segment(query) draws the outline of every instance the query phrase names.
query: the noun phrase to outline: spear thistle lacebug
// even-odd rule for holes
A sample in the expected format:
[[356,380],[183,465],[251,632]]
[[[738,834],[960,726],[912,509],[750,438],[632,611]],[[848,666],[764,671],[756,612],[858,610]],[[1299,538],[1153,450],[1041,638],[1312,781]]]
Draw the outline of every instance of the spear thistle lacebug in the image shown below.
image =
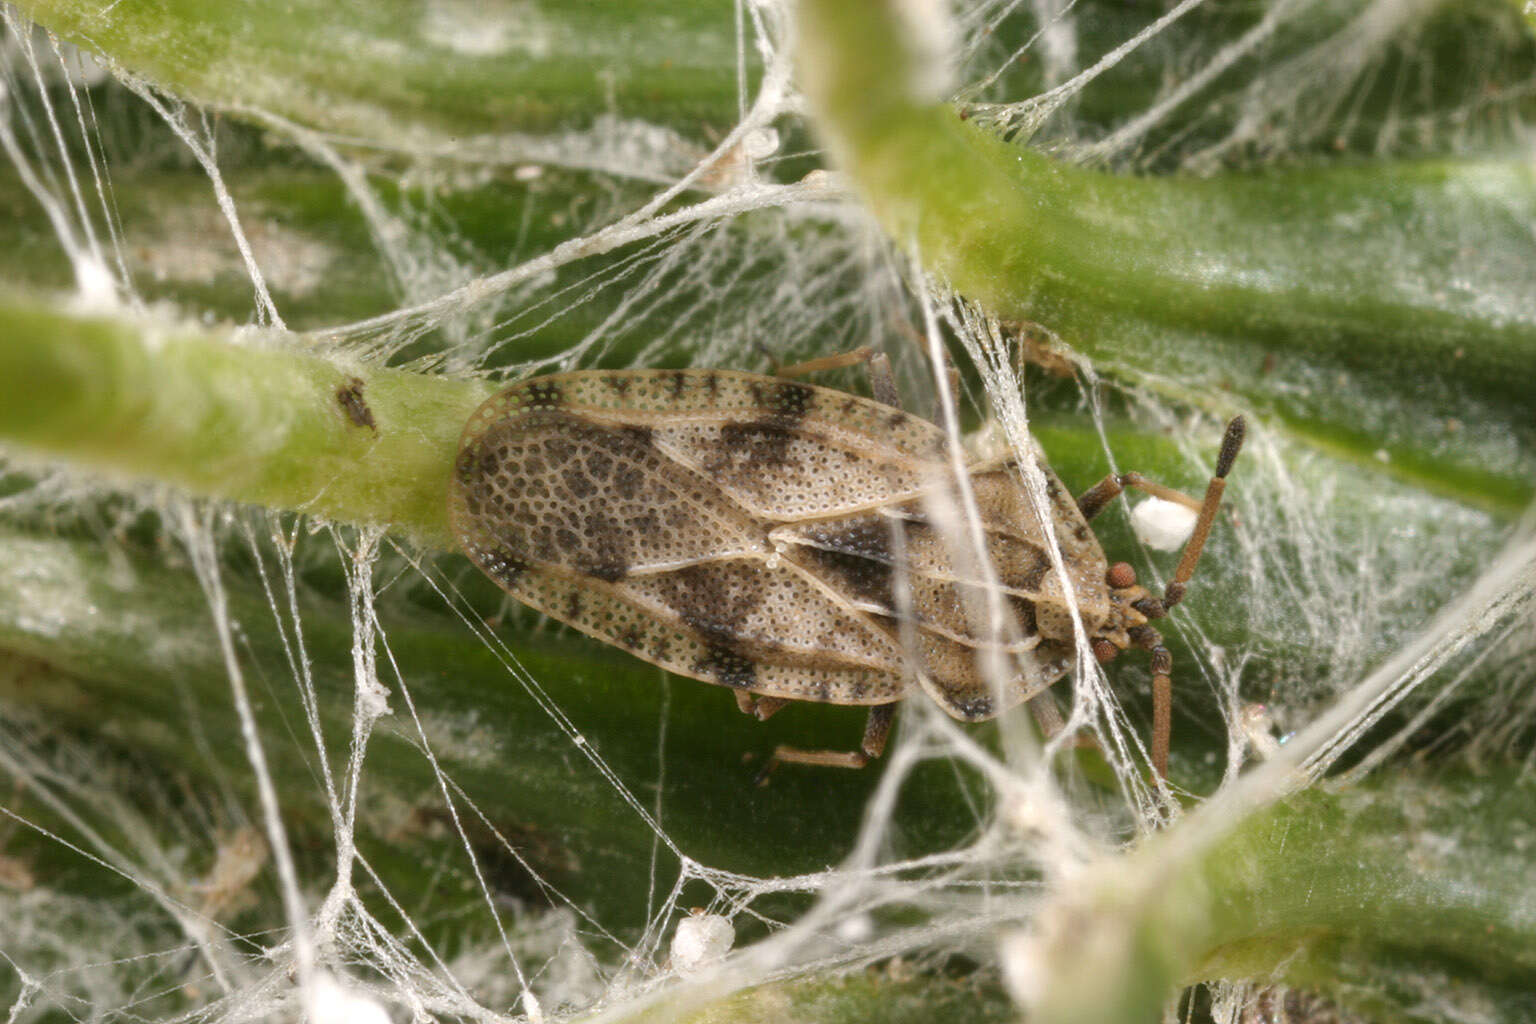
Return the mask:
[[[979,521],[987,569],[935,512],[957,507],[961,491],[941,428],[901,410],[887,362],[871,360],[874,400],[787,379],[790,374],[840,365],[837,356],[768,376],[717,370],[571,372],[526,379],[489,398],[471,417],[463,434],[450,488],[449,514],[454,534],[473,562],[518,601],[675,673],[732,688],[742,710],[764,720],[792,700],[871,707],[859,751],[777,749],[771,761],[861,767],[882,752],[898,705],[914,681],[956,720],[983,721],[1038,694],[1071,669],[1075,659],[1072,616],[1013,453],[973,457],[963,470]],[[1040,456],[1054,534],[1093,653],[1103,662],[1132,646],[1151,652],[1154,704],[1151,763],[1165,774],[1171,721],[1171,656],[1150,622],[1180,601],[1202,551],[1245,433],[1241,417],[1229,423],[1203,502],[1131,473],[1111,475],[1074,500]],[[1147,593],[1127,563],[1109,564],[1088,523],[1128,486],[1198,510],[1196,526],[1163,597]],[[985,665],[1008,667],[1000,686]]]

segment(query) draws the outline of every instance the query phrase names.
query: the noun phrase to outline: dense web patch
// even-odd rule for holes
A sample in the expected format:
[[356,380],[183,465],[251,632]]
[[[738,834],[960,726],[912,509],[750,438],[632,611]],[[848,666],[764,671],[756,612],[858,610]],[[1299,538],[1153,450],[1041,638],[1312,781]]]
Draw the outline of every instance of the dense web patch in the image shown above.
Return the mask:
[[[1005,717],[992,744],[915,692],[834,867],[756,873],[707,863],[677,808],[682,680],[659,682],[658,721],[613,728],[575,696],[537,627],[454,560],[403,547],[383,532],[218,506],[141,488],[124,494],[20,457],[7,463],[0,518],[12,567],[0,569],[14,635],[45,635],[95,611],[80,591],[122,617],[120,637],[154,637],[159,729],[186,732],[204,770],[172,778],[136,765],[132,745],[85,745],[34,710],[0,715],[0,920],[8,1020],[117,1013],[183,1019],[617,1020],[664,1003],[675,1012],[759,985],[904,963],[941,971],[961,955],[1027,978],[1038,947],[1012,941],[1076,872],[1182,816],[1174,795],[1147,776],[1146,667],[1101,669],[1074,602],[1068,538],[1043,548],[1073,610],[1075,667],[1037,713],[1064,720],[1046,741],[1023,714]],[[939,424],[901,428],[958,469],[969,408],[985,407],[1021,464],[1020,485],[1042,522],[1060,522],[1030,429],[1048,419],[1018,363],[1017,332],[964,302],[880,240],[842,183],[822,169],[781,181],[780,169],[808,162],[783,140],[800,137],[783,6],[740,4],[741,63],[763,62],[754,91],[742,71],[741,119],[711,146],[616,116],[578,132],[467,143],[455,159],[597,175],[612,191],[611,208],[570,211],[570,237],[487,272],[422,206],[388,202],[366,157],[270,111],[245,112],[333,175],[357,208],[399,295],[398,309],[299,337],[337,360],[500,381],[581,368],[678,364],[749,371],[871,344],[892,351],[909,404]],[[1475,686],[1460,741],[1473,751],[1521,750],[1536,712],[1528,667],[1536,545],[1529,520],[1510,537],[1493,516],[1392,483],[1360,496],[1343,462],[1297,451],[1258,424],[1188,603],[1162,625],[1188,654],[1177,663],[1181,729],[1201,729],[1214,796],[1184,822],[1191,850],[1287,789],[1378,767]],[[1214,5],[1188,0],[1094,48],[1068,3],[1038,2],[1015,50],[999,31],[1022,5],[994,0],[957,11],[953,72],[977,121],[1087,160],[1131,168],[1201,168],[1305,153],[1386,67],[1406,76],[1434,5],[1376,3],[1321,38],[1280,30],[1310,22],[1318,2],[1281,0],[1214,54],[1180,52],[1186,22]],[[132,271],[95,102],[105,73],[5,9],[0,138],[13,173],[41,207],[84,303],[142,312],[147,290]],[[1111,471],[1125,471],[1107,423],[1175,438],[1194,486],[1207,477],[1228,399],[1066,353],[1077,386],[1046,383],[1044,408],[1093,422]],[[578,777],[609,824],[643,836],[650,862],[622,880],[647,885],[639,921],[613,920],[570,879],[605,862],[603,834],[574,849],[497,813],[500,786],[571,794]],[[210,117],[115,69],[115,101],[137,96],[200,167],[251,293],[249,317],[262,328],[286,325],[256,230],[262,214],[234,197]],[[980,558],[987,480],[963,481],[926,515],[954,549],[949,560],[995,598],[1000,567]],[[1099,76],[1164,49],[1169,86],[1144,109],[1106,128],[1075,106]],[[419,698],[421,679],[489,662],[520,718]],[[555,536],[577,497],[532,478],[496,479],[469,512],[527,510]],[[958,794],[953,836],[925,846],[901,803],[938,765]],[[18,833],[48,857],[73,858],[112,893],[91,899],[36,888],[27,858],[5,852]],[[1422,110],[1407,87],[1398,119],[1370,127],[1384,153],[1480,128]],[[563,618],[617,638],[644,627],[637,605],[681,606],[679,596],[638,590],[630,604],[593,602]],[[1044,65],[1038,95],[1002,104],[992,93],[1022,55]],[[924,605],[923,552],[917,545],[895,558],[916,568],[888,597],[900,612]],[[1071,764],[1082,743],[1103,754],[1112,783],[1090,786]],[[546,774],[510,777],[508,743],[537,744]],[[489,542],[470,552],[491,575],[518,576],[517,560]],[[422,890],[401,892],[397,848],[421,851]],[[200,706],[193,679],[217,678],[231,726]],[[673,426],[675,444],[718,445],[721,425]],[[136,587],[185,599],[171,611],[132,607]],[[454,623],[446,641],[407,625],[423,609]],[[769,627],[800,614],[781,593],[758,609]],[[1214,1013],[1235,1022],[1252,1002],[1223,988]],[[1008,645],[1006,608],[968,608]],[[494,435],[483,453],[505,460],[515,447],[551,442]],[[1172,563],[1144,548],[1108,554],[1165,572]],[[632,519],[668,496],[652,490],[617,505]],[[219,746],[241,750],[246,779],[229,780]],[[655,533],[647,556],[679,559],[674,536]],[[982,390],[968,397],[951,386],[949,358]],[[572,559],[600,579],[605,552],[581,549]],[[1213,607],[1200,589],[1244,596],[1242,609]],[[1188,118],[1187,107],[1215,90],[1229,102]],[[300,805],[319,809],[323,829],[293,827]],[[874,471],[839,482],[861,496],[876,486]],[[814,510],[820,493],[762,495]],[[993,695],[1012,682],[992,663],[982,670]],[[592,596],[572,585],[530,604]],[[1351,53],[1342,83],[1310,70],[1337,67]],[[781,458],[827,459],[809,444]],[[646,655],[654,638],[615,642]],[[828,545],[809,526],[795,541]]]

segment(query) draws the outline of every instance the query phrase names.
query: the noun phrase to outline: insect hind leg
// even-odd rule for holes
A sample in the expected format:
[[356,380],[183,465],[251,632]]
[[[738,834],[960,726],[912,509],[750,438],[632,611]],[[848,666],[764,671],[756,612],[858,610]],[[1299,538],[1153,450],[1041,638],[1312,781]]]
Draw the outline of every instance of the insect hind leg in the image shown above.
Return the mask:
[[866,722],[860,749],[855,751],[838,751],[822,749],[806,749],[783,745],[779,745],[756,777],[755,784],[761,786],[766,784],[771,773],[782,763],[791,763],[859,769],[882,754],[888,740],[898,704],[892,703],[871,707]]

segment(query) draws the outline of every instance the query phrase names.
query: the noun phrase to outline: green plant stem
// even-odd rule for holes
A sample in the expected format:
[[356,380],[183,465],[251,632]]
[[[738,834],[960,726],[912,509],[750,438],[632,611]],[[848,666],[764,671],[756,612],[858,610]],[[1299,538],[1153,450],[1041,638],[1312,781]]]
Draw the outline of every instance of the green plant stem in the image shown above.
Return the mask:
[[[487,385],[358,366],[274,345],[278,340],[253,331],[242,340],[227,333],[121,317],[75,316],[13,298],[0,299],[0,440],[114,475],[165,482],[199,494],[353,522],[386,525],[427,545],[451,547],[446,520],[447,481],[459,433],[472,410],[492,391]],[[354,379],[361,381],[360,400],[350,412],[338,393]],[[377,428],[354,421],[363,404]]]
[[251,2],[209,4],[185,1],[107,6],[74,0],[26,0],[19,10],[59,36],[101,54],[181,98],[218,108],[266,112],[373,147],[464,155],[473,148],[465,136],[501,134],[500,144],[478,149],[478,159],[516,161],[530,156],[508,132],[561,129],[603,113],[641,111],[654,121],[732,123],[738,114],[736,87],[740,55],[732,6],[723,2],[565,3],[532,0],[506,5],[453,4],[427,5],[396,0],[358,5],[299,0],[276,10]]
[[1178,858],[1178,831],[1151,840],[1124,863],[1107,864],[1076,881],[1076,894],[1054,910],[1044,989],[1030,1018],[1039,1024],[1158,1021],[1163,1004],[1183,986],[1202,980],[1259,978],[1322,990],[1384,1020],[1413,1020],[1412,1009],[1380,986],[1342,992],[1340,978],[1359,980],[1417,964],[1428,975],[1454,961],[1468,1000],[1483,987],[1516,1004],[1536,983],[1536,896],[1529,885],[1529,846],[1536,837],[1527,794],[1509,772],[1471,778],[1381,777],[1345,794],[1308,792],[1256,814],[1197,858]]
[[993,985],[978,984],[972,979],[952,980],[934,976],[899,978],[898,968],[888,973],[872,971],[854,975],[817,975],[805,979],[756,987],[704,1007],[679,1010],[666,1004],[626,1019],[631,1024],[779,1024],[786,1021],[813,1021],[817,1024],[909,1024],[928,1024],[935,1021],[962,1021],[983,1024],[1016,1020],[1016,1012],[1006,994]]
[[1228,388],[1304,437],[1363,458],[1384,458],[1407,480],[1464,497],[1480,494],[1508,516],[1529,502],[1536,473],[1536,390],[1528,386],[1536,358],[1536,317],[1525,271],[1536,255],[1527,226],[1536,214],[1536,172],[1524,158],[1384,164],[1212,177],[1131,178],[1077,168],[995,138],[965,122],[956,110],[890,85],[912,81],[923,72],[887,0],[809,0],[801,6],[801,71],[830,148],[853,177],[889,235],[964,294],[1001,318],[1037,321],[1110,366],[1137,375],[1182,381],[1186,390]]

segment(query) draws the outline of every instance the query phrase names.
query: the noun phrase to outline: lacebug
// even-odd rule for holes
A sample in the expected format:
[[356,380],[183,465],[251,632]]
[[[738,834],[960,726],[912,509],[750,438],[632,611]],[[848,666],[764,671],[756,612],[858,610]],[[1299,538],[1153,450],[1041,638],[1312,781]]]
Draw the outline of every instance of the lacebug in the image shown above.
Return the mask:
[[[1072,618],[1013,452],[973,455],[964,469],[990,571],[959,552],[941,509],[956,508],[960,491],[946,434],[933,423],[903,411],[884,357],[870,360],[874,399],[798,382],[789,376],[843,364],[853,357],[819,360],[769,376],[717,370],[571,372],[526,379],[489,398],[471,417],[463,433],[450,488],[449,513],[454,535],[475,564],[518,601],[667,670],[732,689],[741,710],[764,720],[792,700],[870,707],[859,750],[835,751],[778,747],[763,774],[781,761],[860,768],[883,751],[897,707],[914,681],[953,718],[984,721],[1042,692],[1070,670],[1076,658]],[[1154,680],[1153,766],[1165,774],[1171,721],[1171,656],[1150,622],[1180,601],[1209,533],[1245,430],[1239,417],[1230,422],[1203,502],[1129,472],[1108,477],[1074,500],[1040,455],[1054,533],[1093,652],[1103,662],[1130,646],[1149,650]],[[1110,564],[1088,523],[1128,486],[1198,509],[1198,520],[1171,581],[1161,598],[1140,587],[1128,563]]]

